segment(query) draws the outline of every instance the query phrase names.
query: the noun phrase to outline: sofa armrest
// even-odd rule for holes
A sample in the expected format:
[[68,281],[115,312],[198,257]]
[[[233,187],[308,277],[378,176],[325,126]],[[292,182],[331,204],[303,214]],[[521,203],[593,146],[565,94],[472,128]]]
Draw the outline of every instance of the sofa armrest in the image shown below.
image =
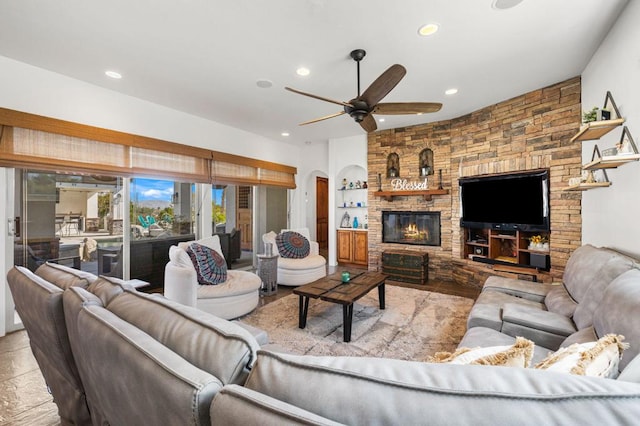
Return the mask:
[[183,267],[170,262],[165,267],[164,294],[166,298],[187,306],[196,307],[197,301],[197,292],[198,286],[197,277],[195,269]]
[[293,425],[336,425],[340,424],[269,396],[238,385],[226,385],[214,398],[210,410],[211,425],[230,426],[236,425],[243,426],[248,424]]
[[537,302],[543,302],[548,292],[553,288],[553,284],[545,284],[522,280],[497,276],[490,276],[484,283],[482,291],[488,289],[501,292]]
[[512,303],[505,303],[502,308],[502,317],[503,323],[502,332],[514,337],[521,336],[527,338],[544,347],[556,350],[567,337],[577,331],[573,321],[569,318],[562,315],[551,312],[538,309],[528,306]]
[[311,241],[311,240],[309,241],[310,247],[310,255],[319,255],[319,243],[315,241]]

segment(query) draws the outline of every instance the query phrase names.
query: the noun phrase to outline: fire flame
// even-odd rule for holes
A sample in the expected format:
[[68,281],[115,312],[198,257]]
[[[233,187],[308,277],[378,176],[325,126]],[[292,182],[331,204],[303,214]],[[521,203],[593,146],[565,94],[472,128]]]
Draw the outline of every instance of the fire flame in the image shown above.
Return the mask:
[[426,239],[428,238],[428,234],[427,230],[422,231],[418,229],[417,225],[414,223],[409,225],[403,230],[403,234],[405,238],[412,239]]

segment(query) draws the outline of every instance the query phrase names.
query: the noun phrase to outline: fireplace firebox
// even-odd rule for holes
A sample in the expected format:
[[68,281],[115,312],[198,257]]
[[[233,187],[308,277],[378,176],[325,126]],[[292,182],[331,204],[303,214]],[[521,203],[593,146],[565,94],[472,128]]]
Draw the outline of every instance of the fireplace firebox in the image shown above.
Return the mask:
[[440,221],[440,212],[422,212],[400,211],[382,211],[382,239],[383,243],[394,243],[416,245],[437,246],[441,246]]

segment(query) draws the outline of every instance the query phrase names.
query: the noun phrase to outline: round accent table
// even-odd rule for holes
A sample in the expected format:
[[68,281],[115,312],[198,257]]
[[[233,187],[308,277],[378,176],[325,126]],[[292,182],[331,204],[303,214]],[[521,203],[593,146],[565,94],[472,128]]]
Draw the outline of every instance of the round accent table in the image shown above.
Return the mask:
[[278,255],[274,255],[258,254],[257,257],[258,261],[257,268],[257,274],[260,278],[262,282],[260,289],[260,295],[271,295],[277,293],[277,263]]

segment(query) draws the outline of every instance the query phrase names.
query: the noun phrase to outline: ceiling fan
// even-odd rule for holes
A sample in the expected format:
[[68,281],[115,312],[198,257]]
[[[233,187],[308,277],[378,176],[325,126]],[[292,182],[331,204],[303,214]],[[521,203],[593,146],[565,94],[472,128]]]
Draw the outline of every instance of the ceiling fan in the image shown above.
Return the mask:
[[353,118],[367,132],[375,131],[377,126],[372,114],[392,115],[417,114],[437,112],[442,107],[441,103],[416,102],[396,103],[379,103],[401,80],[406,75],[406,70],[402,65],[394,64],[384,72],[361,94],[360,89],[360,62],[366,55],[365,50],[357,49],[350,53],[351,58],[357,63],[357,82],[358,96],[347,102],[338,101],[287,87],[285,89],[295,93],[343,106],[343,111],[301,123],[299,125],[306,125],[342,115],[347,114]]

